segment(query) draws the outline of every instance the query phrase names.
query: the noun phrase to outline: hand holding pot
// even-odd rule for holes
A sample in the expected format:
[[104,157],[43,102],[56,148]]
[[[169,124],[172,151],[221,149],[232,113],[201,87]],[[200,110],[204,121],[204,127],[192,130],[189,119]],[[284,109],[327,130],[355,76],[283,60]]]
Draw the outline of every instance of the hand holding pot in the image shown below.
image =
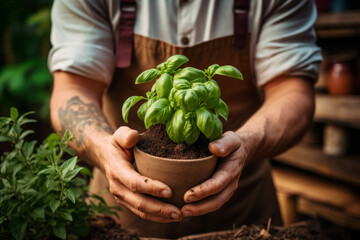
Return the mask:
[[138,132],[127,127],[121,127],[107,140],[103,158],[104,160],[103,168],[109,183],[109,188],[118,203],[128,208],[133,212],[142,218],[158,222],[175,222],[181,220],[181,213],[179,209],[174,206],[151,197],[144,195],[146,194],[158,197],[171,197],[171,191],[169,187],[162,183],[148,178],[141,175],[133,169],[132,161],[131,148],[134,147],[138,140],[139,136]]
[[183,206],[181,210],[184,217],[201,215],[218,210],[221,206],[229,200],[238,187],[238,181],[245,163],[245,159],[247,155],[246,148],[242,146],[240,137],[234,131],[229,131],[223,134],[222,138],[209,144],[209,150],[215,155],[219,157],[219,164],[215,172],[211,178],[199,185],[194,187],[185,193],[184,199],[187,204]]

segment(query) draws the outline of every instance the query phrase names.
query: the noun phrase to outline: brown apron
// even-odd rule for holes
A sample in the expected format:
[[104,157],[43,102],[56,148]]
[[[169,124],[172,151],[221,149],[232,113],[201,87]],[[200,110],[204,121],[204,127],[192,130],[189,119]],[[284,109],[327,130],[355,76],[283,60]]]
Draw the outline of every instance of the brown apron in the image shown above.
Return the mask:
[[[142,71],[156,66],[174,54],[182,54],[188,57],[190,61],[185,65],[203,69],[215,63],[222,65],[230,64],[238,68],[242,73],[244,77],[243,81],[225,77],[215,76],[214,78],[219,84],[222,94],[221,98],[229,105],[229,119],[224,124],[224,131],[237,129],[262,105],[256,86],[251,78],[249,56],[250,35],[246,33],[246,24],[236,24],[235,18],[235,26],[243,28],[238,35],[239,31],[235,31],[235,40],[233,36],[220,38],[191,47],[177,47],[161,41],[137,35],[133,35],[133,53],[130,66],[126,68],[117,68],[114,78],[103,100],[103,110],[112,127],[116,130],[119,126],[126,125],[141,132],[145,130],[144,125],[136,115],[136,107],[132,109],[129,118],[129,124],[124,123],[121,116],[121,108],[124,101],[132,95],[143,96],[149,91],[153,82],[137,85],[133,84],[136,78]],[[281,225],[281,220],[274,187],[271,176],[269,162],[265,160],[249,164],[244,168],[239,181],[239,187],[230,200],[218,211],[200,216],[186,218],[178,223],[159,223],[143,220],[123,206],[118,220],[122,227],[138,231],[142,237],[174,238],[197,233],[232,229],[234,225],[238,227],[244,224],[259,224],[266,223],[269,217],[273,218],[271,223]],[[103,173],[96,169],[94,169],[94,178],[91,183],[91,192],[102,193],[108,205],[118,205],[113,197],[108,193],[104,194],[104,190],[109,185]],[[238,41],[238,36],[242,36],[242,41]]]

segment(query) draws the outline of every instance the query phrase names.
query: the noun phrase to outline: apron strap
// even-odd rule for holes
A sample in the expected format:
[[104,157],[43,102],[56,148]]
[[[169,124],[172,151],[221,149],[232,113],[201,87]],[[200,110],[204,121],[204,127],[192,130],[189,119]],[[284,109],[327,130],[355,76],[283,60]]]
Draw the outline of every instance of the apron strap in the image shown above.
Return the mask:
[[247,38],[248,24],[248,13],[250,6],[250,0],[235,0],[233,9],[234,15],[234,44],[236,47],[241,49],[245,47]]
[[[132,51],[132,45],[136,15],[136,4],[135,0],[121,0],[121,11],[117,40],[117,49],[116,53],[117,57],[117,68],[125,68],[129,67],[131,63]],[[234,45],[241,49],[245,47],[246,43],[248,23],[248,16],[249,4],[250,0],[235,0],[233,9],[234,15]]]
[[135,0],[121,0],[121,4],[120,9],[121,9],[117,40],[117,48],[116,52],[117,58],[117,68],[125,68],[129,67],[131,63],[133,39],[135,22],[136,16],[136,4]]

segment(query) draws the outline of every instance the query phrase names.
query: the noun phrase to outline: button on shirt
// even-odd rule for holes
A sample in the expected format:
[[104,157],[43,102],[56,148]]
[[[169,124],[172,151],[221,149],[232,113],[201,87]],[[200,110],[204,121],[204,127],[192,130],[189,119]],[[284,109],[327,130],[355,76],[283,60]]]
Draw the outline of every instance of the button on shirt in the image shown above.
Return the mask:
[[[295,1],[283,0],[252,0],[249,13],[248,30],[251,35],[250,56],[253,76],[258,86],[262,85],[280,75],[305,77],[316,80],[321,59],[321,51],[315,44],[315,33],[313,27],[316,17],[316,10],[312,0],[299,0]],[[77,74],[95,80],[110,84],[116,63],[116,31],[120,17],[120,0],[107,1],[103,0],[55,0],[52,9],[52,28],[51,41],[53,46],[49,54],[48,64],[51,71],[62,70]],[[134,32],[137,34],[156,39],[181,47],[190,47],[206,41],[233,35],[233,0],[155,0],[137,0],[137,12]]]

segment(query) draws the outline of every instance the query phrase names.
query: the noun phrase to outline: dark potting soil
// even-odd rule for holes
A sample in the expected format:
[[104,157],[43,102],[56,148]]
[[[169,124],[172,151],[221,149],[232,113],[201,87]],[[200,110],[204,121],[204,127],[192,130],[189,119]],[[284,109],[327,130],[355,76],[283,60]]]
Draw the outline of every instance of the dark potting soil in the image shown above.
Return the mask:
[[210,150],[209,152],[208,147],[209,141],[202,133],[196,142],[190,146],[188,146],[184,143],[180,144],[177,144],[171,141],[166,132],[166,127],[162,124],[157,124],[152,126],[146,131],[144,133],[140,134],[140,138],[136,146],[141,150],[152,155],[168,158],[181,159],[193,159],[206,157],[211,155]]
[[139,236],[126,230],[121,228],[121,226],[114,221],[111,217],[107,216],[98,216],[87,219],[91,227],[90,226],[90,231],[88,237],[85,238],[88,240],[138,240]]
[[257,225],[252,225],[248,226],[244,225],[241,228],[230,231],[214,233],[199,235],[200,237],[192,236],[181,238],[181,240],[240,240],[310,240],[330,240],[318,227],[312,223],[304,222],[305,223],[298,226],[286,227],[271,227],[268,232],[264,227]]
[[[329,226],[325,227],[320,221],[310,220],[309,221],[296,223],[287,227],[283,227],[271,226],[268,231],[266,226],[258,225],[249,225],[251,226],[244,225],[239,228],[232,230],[219,232],[215,232],[189,236],[180,238],[177,240],[256,240],[332,240],[343,239],[339,233],[343,232],[343,229],[332,225],[330,229]],[[106,240],[137,240],[141,238],[137,235],[121,228],[121,225],[117,224],[111,217],[105,216],[98,216],[87,219],[91,227],[87,240],[99,240],[97,239]],[[143,240],[152,239],[154,238],[142,238]],[[354,238],[345,238],[349,240]]]

